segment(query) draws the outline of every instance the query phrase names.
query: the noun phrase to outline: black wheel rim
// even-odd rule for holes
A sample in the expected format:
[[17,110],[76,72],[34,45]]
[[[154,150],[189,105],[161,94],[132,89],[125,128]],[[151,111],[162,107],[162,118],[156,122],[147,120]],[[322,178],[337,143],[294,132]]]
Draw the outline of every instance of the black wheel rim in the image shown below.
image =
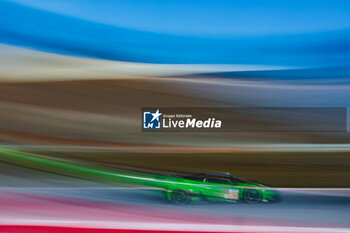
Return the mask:
[[245,197],[247,202],[252,203],[256,203],[260,201],[261,199],[261,195],[259,191],[255,189],[250,189],[246,191],[246,193]]
[[189,197],[187,192],[179,190],[175,191],[174,192],[173,197],[173,201],[176,203],[181,204],[185,204],[189,201]]

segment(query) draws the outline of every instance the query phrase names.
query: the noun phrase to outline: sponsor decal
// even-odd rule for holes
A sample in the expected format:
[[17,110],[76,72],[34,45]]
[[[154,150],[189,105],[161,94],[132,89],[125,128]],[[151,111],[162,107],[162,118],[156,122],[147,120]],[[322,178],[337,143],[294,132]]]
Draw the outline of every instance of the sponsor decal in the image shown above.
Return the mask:
[[228,190],[228,194],[225,194],[225,198],[235,200],[239,199],[239,190],[230,190],[232,189]]

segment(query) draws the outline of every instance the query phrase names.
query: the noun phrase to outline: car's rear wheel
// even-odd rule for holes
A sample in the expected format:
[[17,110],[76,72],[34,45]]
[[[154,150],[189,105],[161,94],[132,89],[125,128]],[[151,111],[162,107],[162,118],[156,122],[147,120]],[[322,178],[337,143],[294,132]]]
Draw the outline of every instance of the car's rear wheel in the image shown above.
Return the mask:
[[244,202],[248,203],[249,204],[253,204],[258,203],[262,201],[262,194],[260,190],[252,188],[248,188],[250,189],[245,189],[243,194],[243,198]]
[[188,204],[191,200],[190,193],[188,191],[181,189],[177,189],[173,191],[171,197],[172,202],[176,204],[183,205]]

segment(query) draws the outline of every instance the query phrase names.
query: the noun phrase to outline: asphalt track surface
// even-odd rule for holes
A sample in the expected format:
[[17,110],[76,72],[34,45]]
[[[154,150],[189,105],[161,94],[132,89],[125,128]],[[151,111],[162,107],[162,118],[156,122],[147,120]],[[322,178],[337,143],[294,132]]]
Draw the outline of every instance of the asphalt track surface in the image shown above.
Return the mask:
[[[184,206],[175,205],[165,201],[159,191],[141,187],[115,187],[89,181],[83,181],[52,174],[46,174],[26,168],[20,168],[6,164],[1,164],[0,179],[0,195],[3,206],[0,210],[0,221],[4,222],[11,217],[11,221],[22,220],[30,217],[31,220],[51,216],[51,219],[59,219],[63,216],[67,219],[71,220],[75,218],[89,220],[93,219],[116,220],[126,219],[135,221],[168,222],[203,222],[246,225],[266,225],[341,228],[350,229],[350,189],[283,189],[284,199],[281,203],[268,203],[252,204],[225,202],[212,202],[204,201],[194,202]],[[65,214],[60,215],[60,211]],[[30,203],[31,207],[27,208]]]

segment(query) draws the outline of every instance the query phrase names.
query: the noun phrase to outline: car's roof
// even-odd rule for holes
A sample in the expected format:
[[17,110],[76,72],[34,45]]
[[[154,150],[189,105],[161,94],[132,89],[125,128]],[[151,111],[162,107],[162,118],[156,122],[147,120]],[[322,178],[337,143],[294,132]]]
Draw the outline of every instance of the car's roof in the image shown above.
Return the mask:
[[189,173],[183,176],[185,176],[185,177],[202,178],[206,178],[210,177],[215,178],[213,177],[218,178],[229,178],[231,176],[230,173],[211,172],[192,172],[190,173]]
[[230,173],[226,172],[227,173],[217,172],[191,172],[182,175],[183,178],[197,180],[202,180],[206,178],[230,179],[233,178],[240,181],[245,183],[258,184],[257,182],[251,181],[248,180],[237,176],[231,175]]

